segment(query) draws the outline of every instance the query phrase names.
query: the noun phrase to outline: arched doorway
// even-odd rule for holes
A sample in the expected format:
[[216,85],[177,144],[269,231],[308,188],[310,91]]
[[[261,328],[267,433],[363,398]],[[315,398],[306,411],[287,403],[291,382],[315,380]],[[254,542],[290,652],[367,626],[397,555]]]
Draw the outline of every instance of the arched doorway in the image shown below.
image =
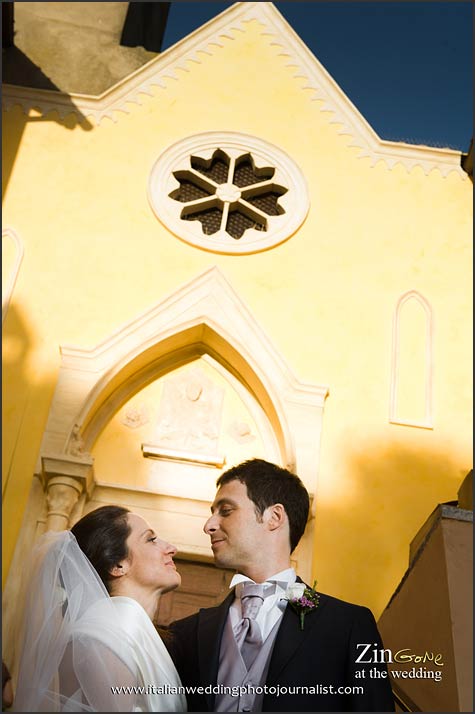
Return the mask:
[[[29,503],[4,594],[4,622],[8,641],[22,559],[37,535],[47,528],[67,528],[83,514],[105,503],[120,503],[143,515],[164,538],[177,544],[182,560],[212,563],[209,540],[202,530],[214,492],[214,483],[221,471],[247,456],[258,455],[296,470],[313,498],[316,492],[324,401],[328,392],[327,387],[302,383],[293,374],[222,273],[215,266],[178,289],[175,293],[92,349],[61,347],[62,362],[41,448]],[[173,379],[180,370],[191,371],[197,362],[211,372],[204,376],[235,399],[234,433],[228,433],[232,425],[222,421],[220,434],[239,445],[232,453],[221,450],[219,438],[210,459],[203,446],[190,450],[186,444],[175,443],[168,450],[164,444],[167,410],[156,413],[159,441],[138,439],[135,422],[140,423],[140,412],[131,403],[157,384],[165,391],[165,381]],[[133,481],[134,466],[126,478],[103,477],[105,470],[99,463],[105,452],[109,452],[109,464],[118,469],[123,463],[124,441],[118,433],[103,451],[104,443],[122,416],[129,424],[122,424],[134,449],[134,464],[159,464],[158,472],[153,479]],[[313,520],[309,521],[306,533],[295,554],[295,564],[304,579],[310,579],[313,553]],[[200,388],[188,383],[189,404],[199,402]],[[255,448],[249,449],[245,438],[255,436]],[[239,408],[244,410],[246,419],[239,419]],[[147,472],[158,469],[147,466]]]
[[155,617],[155,623],[159,625],[168,625],[175,620],[185,617],[196,612],[201,608],[211,607],[220,604],[225,598],[229,591],[229,584],[235,571],[227,569],[218,568],[213,565],[180,559],[175,559],[176,564],[182,578],[180,588],[161,597],[159,607]]

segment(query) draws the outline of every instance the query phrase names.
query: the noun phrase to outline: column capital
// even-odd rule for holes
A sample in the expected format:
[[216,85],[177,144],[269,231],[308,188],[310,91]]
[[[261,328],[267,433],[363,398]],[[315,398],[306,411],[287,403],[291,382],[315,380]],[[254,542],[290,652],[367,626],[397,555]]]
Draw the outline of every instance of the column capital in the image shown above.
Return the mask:
[[62,478],[65,484],[77,489],[79,493],[84,491],[89,499],[94,486],[93,469],[93,458],[91,454],[85,453],[80,456],[74,456],[67,454],[45,454],[41,456],[41,480],[46,493],[50,484],[54,479],[54,483],[59,484]]
[[74,506],[76,505],[83,490],[84,484],[79,480],[71,476],[55,475],[49,478],[46,484],[46,495],[47,517],[46,530],[61,531],[69,527],[70,519]]

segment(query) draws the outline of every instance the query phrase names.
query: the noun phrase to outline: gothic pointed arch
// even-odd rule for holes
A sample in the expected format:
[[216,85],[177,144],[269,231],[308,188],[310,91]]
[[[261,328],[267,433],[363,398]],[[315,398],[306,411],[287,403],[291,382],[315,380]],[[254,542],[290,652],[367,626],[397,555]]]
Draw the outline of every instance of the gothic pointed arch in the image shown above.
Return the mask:
[[130,397],[149,383],[204,354],[208,354],[246,388],[266,415],[278,446],[280,463],[296,469],[311,493],[315,492],[319,458],[319,446],[324,401],[328,393],[328,387],[301,383],[292,373],[246,306],[219,269],[213,266],[186,284],[148,311],[90,350],[74,347],[61,346],[62,365],[41,448],[42,464],[53,454],[69,459],[87,460],[92,447],[111,417]]

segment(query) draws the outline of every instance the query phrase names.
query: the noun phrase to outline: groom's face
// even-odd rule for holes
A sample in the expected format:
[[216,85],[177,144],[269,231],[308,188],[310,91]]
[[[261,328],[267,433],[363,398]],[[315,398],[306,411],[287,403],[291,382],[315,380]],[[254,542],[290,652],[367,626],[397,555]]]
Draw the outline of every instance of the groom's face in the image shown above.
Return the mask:
[[234,568],[245,574],[247,569],[256,565],[256,561],[265,558],[266,528],[267,516],[265,511],[261,519],[256,512],[254,503],[248,498],[246,485],[237,480],[233,480],[222,486],[218,491],[211,507],[212,514],[205,524],[204,531],[210,536],[212,548],[216,564],[222,567]]

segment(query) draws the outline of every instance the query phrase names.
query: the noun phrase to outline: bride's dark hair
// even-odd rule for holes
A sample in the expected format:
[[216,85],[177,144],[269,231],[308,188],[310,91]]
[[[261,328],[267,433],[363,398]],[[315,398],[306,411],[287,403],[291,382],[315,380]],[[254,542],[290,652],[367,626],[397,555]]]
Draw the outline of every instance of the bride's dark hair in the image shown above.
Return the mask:
[[81,549],[94,567],[110,595],[113,577],[110,571],[129,555],[126,542],[131,532],[127,517],[130,511],[122,506],[107,505],[90,512],[79,520],[71,529]]
[[[82,517],[71,529],[80,548],[94,567],[110,595],[114,578],[111,574],[111,570],[123,560],[128,557],[129,553],[126,542],[131,532],[127,517],[130,512],[127,508],[111,505],[106,505],[95,510]],[[172,642],[172,637],[169,628],[157,625],[154,619],[154,624],[161,637],[167,644]]]

